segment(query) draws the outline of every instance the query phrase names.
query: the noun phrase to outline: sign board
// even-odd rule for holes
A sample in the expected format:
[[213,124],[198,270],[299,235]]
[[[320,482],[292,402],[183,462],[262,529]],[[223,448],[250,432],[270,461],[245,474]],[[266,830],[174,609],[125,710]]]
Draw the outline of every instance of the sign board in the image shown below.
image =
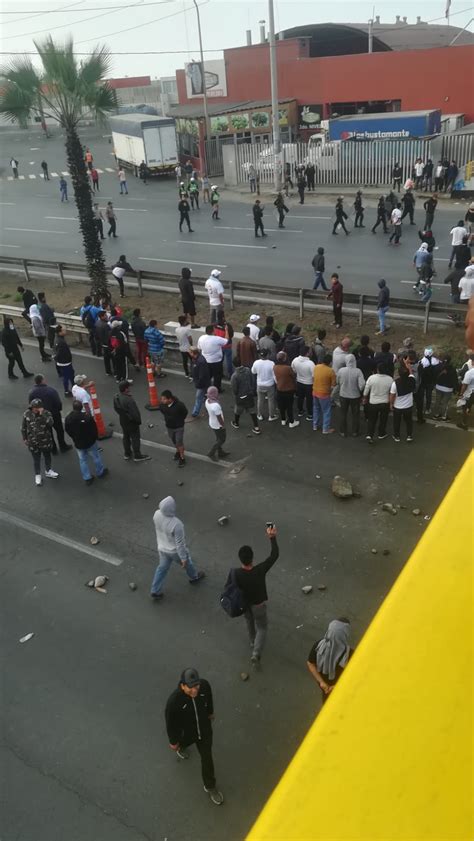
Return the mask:
[[227,97],[227,91],[225,61],[222,59],[205,61],[204,65],[200,62],[192,62],[185,64],[186,92],[188,98],[202,98],[204,90],[204,83],[208,98],[219,97]]
[[309,129],[314,130],[319,129],[321,123],[323,112],[323,108],[322,104],[310,105],[300,106],[298,110],[298,126],[299,130]]

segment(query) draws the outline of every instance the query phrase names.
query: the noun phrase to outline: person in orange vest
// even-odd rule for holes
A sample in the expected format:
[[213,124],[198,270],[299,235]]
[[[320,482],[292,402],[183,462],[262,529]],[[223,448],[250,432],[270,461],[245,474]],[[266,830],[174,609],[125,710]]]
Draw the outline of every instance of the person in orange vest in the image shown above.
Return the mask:
[[214,335],[229,339],[227,343],[222,349],[223,355],[226,365],[228,379],[230,380],[234,370],[233,366],[232,341],[234,333],[232,325],[226,321],[224,312],[221,308],[217,313],[217,320],[214,326]]
[[85,161],[86,165],[89,170],[92,170],[93,160],[93,156],[88,147],[86,147],[85,156]]

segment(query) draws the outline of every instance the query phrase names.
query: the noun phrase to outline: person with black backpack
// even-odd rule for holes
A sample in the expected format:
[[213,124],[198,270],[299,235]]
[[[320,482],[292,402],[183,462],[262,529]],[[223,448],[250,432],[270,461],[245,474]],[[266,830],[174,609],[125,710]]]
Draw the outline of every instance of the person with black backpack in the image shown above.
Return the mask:
[[224,610],[233,618],[244,614],[246,621],[252,650],[251,661],[254,666],[258,666],[265,642],[267,629],[267,604],[268,597],[266,587],[266,575],[279,557],[279,549],[276,538],[277,531],[273,523],[267,523],[266,532],[271,544],[271,551],[269,557],[260,564],[253,565],[254,553],[250,546],[244,545],[239,550],[240,568],[230,570],[224,591],[221,597],[221,604]]
[[88,332],[89,342],[93,356],[102,356],[102,349],[101,345],[97,340],[95,329],[96,324],[99,314],[102,310],[101,307],[94,305],[91,296],[86,296],[80,310],[80,316],[84,326]]

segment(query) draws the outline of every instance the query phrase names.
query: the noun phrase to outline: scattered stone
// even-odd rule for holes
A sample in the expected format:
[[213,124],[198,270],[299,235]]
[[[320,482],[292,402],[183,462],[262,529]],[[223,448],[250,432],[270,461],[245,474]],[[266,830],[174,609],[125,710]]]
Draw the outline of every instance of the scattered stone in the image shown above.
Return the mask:
[[311,585],[306,585],[301,588],[303,593],[306,594],[308,594],[312,592],[313,588]]
[[296,628],[297,630],[303,628],[303,624],[296,626]]
[[34,637],[34,633],[29,633],[19,639],[19,642],[22,643],[22,644],[27,642]]
[[424,518],[425,521],[428,521],[432,518],[428,515],[425,515]]
[[136,583],[132,582],[129,583],[129,588],[131,591],[135,591],[137,590],[137,586]]
[[94,587],[94,579],[87,581],[85,586],[92,588]]
[[94,588],[101,588],[107,583],[109,579],[107,576],[103,575],[98,575],[94,580]]
[[223,526],[228,524],[230,517],[229,515],[224,515],[220,517],[219,516],[218,521],[219,525]]
[[276,249],[277,246],[276,245],[272,245],[272,249]]
[[372,554],[375,554],[373,555],[377,554],[377,550],[376,548],[372,548],[372,551],[371,549]]
[[144,499],[148,499],[149,497],[149,493],[146,492],[142,494],[142,496]]
[[101,587],[97,587],[95,588],[96,592],[101,592],[99,593],[106,594],[107,592],[107,590]]
[[241,672],[240,675],[240,677],[243,682],[248,681],[249,677],[249,674],[245,672]]
[[154,428],[154,424],[152,423],[148,423],[148,428],[150,429]]
[[[233,468],[230,471],[230,475],[233,476],[238,475],[245,467],[245,463],[238,463],[240,464],[235,464]],[[262,470],[264,470],[264,467],[262,467]]]
[[337,475],[334,478],[332,484],[332,491],[334,495],[338,498],[343,499],[349,498],[353,496],[353,490],[351,485],[349,481],[343,477]]
[[251,433],[250,433],[246,435],[246,439],[247,438],[251,439],[253,437]]
[[318,474],[316,474],[315,478],[318,479],[319,479],[322,477]]
[[390,550],[388,549],[384,549],[382,553],[384,556],[388,556],[390,554]]
[[390,513],[393,515],[397,515],[398,511],[396,507],[391,503],[386,502],[382,504],[382,510]]
[[327,587],[325,584],[321,584],[317,586],[317,589],[320,591],[324,591],[328,588]]
[[96,545],[100,542],[98,538],[94,536],[93,535],[90,539],[91,546],[92,545]]
[[182,480],[178,480],[177,485],[181,487],[185,484],[184,483]]
[[421,509],[417,508],[415,508],[412,510],[412,514],[415,516],[419,516],[421,513]]

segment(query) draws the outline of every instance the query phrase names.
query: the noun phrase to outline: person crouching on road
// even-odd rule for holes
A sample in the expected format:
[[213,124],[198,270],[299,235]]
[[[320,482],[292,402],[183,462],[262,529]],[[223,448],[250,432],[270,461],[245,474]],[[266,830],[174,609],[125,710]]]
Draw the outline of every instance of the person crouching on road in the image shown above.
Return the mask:
[[313,645],[307,659],[307,665],[308,669],[320,687],[322,694],[322,700],[324,704],[347,664],[353,652],[350,646],[350,638],[351,628],[349,620],[343,618],[330,621],[325,636]]
[[183,671],[177,688],[170,696],[166,705],[165,715],[166,725],[170,747],[175,752],[179,759],[188,759],[189,755],[186,748],[194,743],[201,757],[202,778],[205,792],[209,795],[211,802],[216,805],[222,805],[224,798],[222,794],[216,787],[216,783],[212,751],[212,720],[214,716],[213,700],[211,687],[207,680],[201,678],[196,669],[188,668]]
[[54,424],[52,414],[44,409],[41,399],[33,399],[23,416],[21,431],[24,442],[32,454],[35,473],[35,485],[42,486],[41,463],[41,456],[43,456],[45,467],[45,477],[57,479],[59,474],[52,469],[51,454],[53,447],[52,429]]
[[102,478],[108,473],[108,469],[104,465],[102,461],[97,442],[98,438],[98,430],[93,415],[84,412],[82,403],[78,400],[74,400],[72,404],[72,410],[67,416],[65,420],[65,428],[68,435],[72,439],[78,454],[80,468],[82,477],[87,485],[91,485],[95,479],[91,474],[88,462],[89,455],[94,463],[97,477]]

